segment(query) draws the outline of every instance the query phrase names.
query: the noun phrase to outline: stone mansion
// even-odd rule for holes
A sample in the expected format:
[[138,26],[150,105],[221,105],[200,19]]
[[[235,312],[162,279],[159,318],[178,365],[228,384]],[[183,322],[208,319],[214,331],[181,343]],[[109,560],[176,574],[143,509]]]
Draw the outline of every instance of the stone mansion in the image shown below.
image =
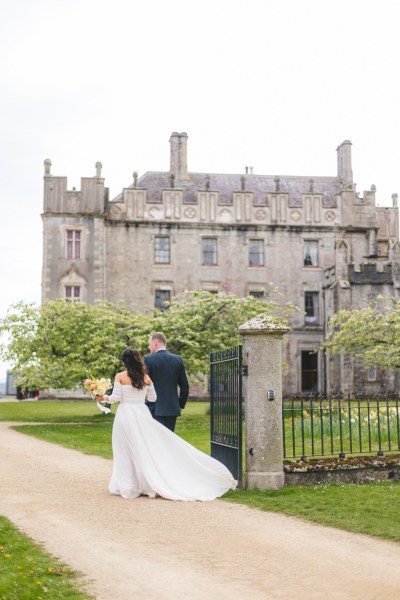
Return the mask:
[[51,175],[51,160],[45,160],[44,188],[42,301],[60,298],[94,303],[99,300],[122,301],[129,309],[145,311],[155,306],[162,308],[164,302],[186,290],[201,290],[267,297],[273,287],[278,287],[286,300],[290,300],[304,310],[293,315],[283,352],[289,368],[283,379],[284,395],[310,391],[324,393],[393,389],[396,385],[395,374],[381,369],[363,369],[348,359],[313,352],[325,337],[328,318],[337,310],[362,307],[379,294],[398,297],[400,286],[400,252],[397,195],[393,194],[391,208],[376,207],[374,185],[360,196],[353,181],[350,141],[346,140],[337,147],[337,175],[324,177],[261,175],[246,167],[245,174],[189,173],[187,159],[187,134],[174,132],[170,138],[170,165],[165,172],[148,171],[140,177],[134,172],[133,183],[111,200],[102,173],[102,163],[96,162],[94,176],[81,178],[81,190],[67,190],[67,177]]

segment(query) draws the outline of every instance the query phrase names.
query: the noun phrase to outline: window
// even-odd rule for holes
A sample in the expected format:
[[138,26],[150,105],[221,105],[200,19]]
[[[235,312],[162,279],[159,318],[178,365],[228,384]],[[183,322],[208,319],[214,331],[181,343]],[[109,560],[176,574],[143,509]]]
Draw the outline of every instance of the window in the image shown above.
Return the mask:
[[249,266],[264,266],[264,240],[250,240],[249,245]]
[[217,265],[217,238],[202,238],[202,265]]
[[171,296],[171,291],[169,290],[164,290],[160,289],[155,291],[155,307],[162,310],[165,310],[169,307],[165,305],[165,302],[170,302]]
[[256,298],[264,298],[264,293],[263,291],[259,291],[253,290],[255,291],[249,291],[249,295]]
[[154,258],[154,262],[160,264],[170,264],[170,236],[155,236]]
[[307,392],[318,393],[318,354],[312,351],[301,351],[301,386],[302,392]]
[[367,380],[368,382],[372,382],[376,381],[377,377],[377,370],[376,366],[374,366],[367,369]]
[[377,245],[378,249],[378,256],[381,257],[387,257],[389,253],[389,242],[387,241],[378,241]]
[[319,323],[319,292],[305,292],[305,324],[314,324],[314,325]]
[[72,302],[76,301],[80,301],[81,295],[81,290],[80,286],[76,286],[68,285],[66,286],[65,287],[65,300],[68,301]]
[[66,259],[81,259],[81,230],[66,230]]
[[314,267],[318,266],[318,242],[316,241],[304,240],[304,267]]

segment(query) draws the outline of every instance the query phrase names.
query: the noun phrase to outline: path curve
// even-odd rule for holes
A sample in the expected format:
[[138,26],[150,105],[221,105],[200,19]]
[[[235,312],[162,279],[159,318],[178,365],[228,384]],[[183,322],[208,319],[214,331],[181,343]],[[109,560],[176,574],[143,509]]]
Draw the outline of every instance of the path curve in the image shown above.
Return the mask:
[[293,518],[219,501],[209,503],[191,502],[186,503],[144,498],[125,500],[107,493],[107,484],[111,470],[111,461],[87,455],[26,436],[9,428],[10,424],[0,423],[0,512],[59,559],[87,576],[87,590],[98,600],[130,600],[137,595],[148,600],[202,599],[229,600],[240,595],[253,600],[270,600],[291,598],[357,600],[395,599],[400,597],[400,545],[312,524]]

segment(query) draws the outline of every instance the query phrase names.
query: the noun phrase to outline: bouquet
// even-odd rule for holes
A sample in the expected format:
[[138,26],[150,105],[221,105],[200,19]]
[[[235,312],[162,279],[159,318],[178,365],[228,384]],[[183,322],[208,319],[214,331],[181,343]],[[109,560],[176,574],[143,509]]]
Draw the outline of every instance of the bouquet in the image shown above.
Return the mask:
[[[99,396],[103,396],[112,386],[111,380],[108,378],[96,378],[91,376],[91,378],[86,379],[83,384],[84,388],[89,392],[93,399],[97,398]],[[110,404],[103,400],[101,401],[97,401],[97,407],[101,410],[106,414],[110,412]]]

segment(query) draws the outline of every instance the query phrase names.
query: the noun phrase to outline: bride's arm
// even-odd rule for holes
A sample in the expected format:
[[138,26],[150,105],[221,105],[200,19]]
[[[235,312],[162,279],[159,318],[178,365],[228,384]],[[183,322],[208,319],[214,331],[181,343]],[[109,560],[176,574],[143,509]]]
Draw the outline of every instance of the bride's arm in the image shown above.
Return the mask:
[[120,402],[121,398],[121,385],[119,381],[115,380],[112,394],[110,395],[104,394],[103,398],[102,396],[102,401],[104,401],[111,404],[114,403]]
[[145,378],[145,383],[148,387],[145,400],[149,402],[155,402],[157,398],[153,383],[152,382],[150,378],[146,375]]

